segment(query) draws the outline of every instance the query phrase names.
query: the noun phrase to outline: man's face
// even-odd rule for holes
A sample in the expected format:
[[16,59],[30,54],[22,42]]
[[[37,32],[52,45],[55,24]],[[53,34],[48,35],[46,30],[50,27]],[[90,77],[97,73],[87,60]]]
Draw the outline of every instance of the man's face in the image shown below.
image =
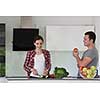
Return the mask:
[[35,47],[39,49],[42,48],[43,42],[42,40],[36,40],[35,44],[34,42]]
[[85,35],[84,38],[83,43],[84,41],[84,46],[89,46],[91,41],[90,39],[89,41],[89,35]]

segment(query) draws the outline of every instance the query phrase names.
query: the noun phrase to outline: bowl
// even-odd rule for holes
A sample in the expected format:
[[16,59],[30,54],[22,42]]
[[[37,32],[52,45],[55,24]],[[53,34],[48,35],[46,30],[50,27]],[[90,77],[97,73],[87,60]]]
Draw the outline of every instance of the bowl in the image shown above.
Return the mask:
[[91,74],[83,73],[80,71],[80,76],[84,79],[94,79],[97,73],[97,70]]

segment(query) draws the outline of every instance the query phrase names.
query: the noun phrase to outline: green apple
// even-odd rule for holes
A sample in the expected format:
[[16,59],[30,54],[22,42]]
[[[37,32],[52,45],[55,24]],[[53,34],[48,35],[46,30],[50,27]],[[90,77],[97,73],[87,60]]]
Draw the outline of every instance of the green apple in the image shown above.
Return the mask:
[[87,77],[89,79],[93,78],[93,76],[88,74]]
[[87,72],[87,68],[83,68],[82,72],[83,70],[83,72]]
[[88,75],[91,75],[92,74],[92,70],[90,69],[88,69],[87,72]]
[[90,70],[91,69],[93,71],[97,70],[96,69],[96,66],[91,66]]

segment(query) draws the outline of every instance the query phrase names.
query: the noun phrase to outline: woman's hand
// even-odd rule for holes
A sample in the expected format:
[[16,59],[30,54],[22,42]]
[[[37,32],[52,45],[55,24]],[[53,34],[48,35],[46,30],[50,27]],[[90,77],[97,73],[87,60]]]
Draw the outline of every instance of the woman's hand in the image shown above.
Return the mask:
[[47,76],[48,74],[48,70],[46,69],[44,69],[43,74],[43,76]]
[[36,69],[35,68],[31,69],[31,70],[34,75],[38,75],[38,73]]

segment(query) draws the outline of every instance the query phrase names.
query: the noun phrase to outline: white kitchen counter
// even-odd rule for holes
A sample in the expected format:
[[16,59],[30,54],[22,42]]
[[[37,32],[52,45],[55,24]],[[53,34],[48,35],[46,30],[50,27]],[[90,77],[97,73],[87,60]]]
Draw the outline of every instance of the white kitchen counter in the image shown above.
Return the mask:
[[28,83],[26,82],[31,83],[29,82],[35,83],[33,82],[37,83],[35,82],[41,83],[48,82],[46,83],[55,82],[57,83],[62,82],[100,82],[100,78],[89,79],[85,79],[74,77],[66,77],[62,79],[46,78],[48,79],[41,78],[43,79],[39,78],[41,79],[37,78],[31,78],[29,79],[24,77],[20,78],[22,77],[16,78],[18,77],[14,78],[13,77],[11,78],[11,77],[6,79],[8,79],[8,82],[13,83],[18,83],[16,82],[25,83],[23,82]]
[[7,83],[9,81],[4,77],[0,77],[0,83]]

